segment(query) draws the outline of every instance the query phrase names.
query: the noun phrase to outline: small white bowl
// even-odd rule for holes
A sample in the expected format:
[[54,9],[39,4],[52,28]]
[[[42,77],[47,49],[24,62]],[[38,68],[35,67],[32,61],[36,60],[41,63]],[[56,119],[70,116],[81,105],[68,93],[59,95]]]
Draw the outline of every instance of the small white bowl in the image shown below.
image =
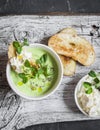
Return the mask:
[[63,69],[61,61],[59,57],[56,53],[56,52],[52,50],[52,49],[45,45],[39,44],[33,44],[29,45],[32,47],[36,47],[41,48],[45,50],[47,51],[45,52],[48,52],[55,60],[57,64],[58,68],[58,76],[55,82],[55,83],[50,90],[49,90],[45,93],[43,95],[34,97],[32,96],[28,96],[23,93],[19,91],[13,82],[10,75],[11,68],[9,63],[7,63],[6,70],[6,76],[9,84],[13,91],[15,92],[22,97],[27,99],[34,100],[39,100],[43,99],[47,97],[56,91],[56,90],[60,84],[63,76]]
[[84,77],[80,79],[75,88],[74,96],[75,100],[75,102],[77,106],[82,113],[87,116],[89,116],[82,108],[80,104],[79,103],[77,95],[80,90],[82,86],[82,82],[83,82],[87,79],[88,75],[85,75]]

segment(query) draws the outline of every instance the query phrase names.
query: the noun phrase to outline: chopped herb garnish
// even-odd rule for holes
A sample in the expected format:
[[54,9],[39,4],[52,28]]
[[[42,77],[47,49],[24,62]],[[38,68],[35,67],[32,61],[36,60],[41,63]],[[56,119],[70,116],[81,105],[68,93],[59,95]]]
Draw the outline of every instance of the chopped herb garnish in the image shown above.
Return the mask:
[[96,77],[96,73],[92,70],[87,74],[92,77]]
[[100,82],[98,78],[95,78],[94,81],[95,83],[99,83]]
[[95,87],[96,89],[100,89],[100,84],[99,87],[96,83]]
[[18,75],[22,80],[23,83],[25,83],[29,80],[28,79],[24,73],[19,73]]
[[22,50],[22,47],[18,47],[17,49],[17,53],[20,54]]
[[40,58],[41,59],[37,59],[36,62],[38,64],[41,66],[44,66],[47,60],[47,54],[43,54]]
[[27,77],[23,77],[23,81],[22,79],[23,83],[25,83],[29,80],[28,79]]
[[24,73],[20,73],[17,75],[21,78],[25,77],[25,74]]
[[29,45],[27,39],[26,40],[25,38],[23,43],[17,42],[19,41],[15,41],[14,40],[13,45],[15,48],[17,53],[20,54],[22,50],[23,45],[24,46],[28,46]]
[[36,74],[37,70],[37,68],[32,66],[33,67],[30,67],[32,73],[35,74]]
[[91,89],[93,88],[90,88],[84,92],[86,92],[86,94],[91,94],[93,90]]
[[47,59],[47,54],[42,54],[44,55],[40,58],[41,62],[45,63]]
[[39,75],[44,73],[44,70],[41,68],[39,68],[37,72],[38,76]]
[[24,37],[23,46],[29,46],[28,40],[25,38]]
[[19,42],[18,41],[14,41],[13,44],[13,45],[15,48],[18,54],[20,54],[22,50],[22,48]]
[[[24,63],[23,66],[22,72],[24,73],[19,73],[18,75],[21,79],[20,83],[19,81],[18,84],[20,86],[28,82],[28,80],[31,80],[33,82],[33,81],[35,82],[36,79],[36,82],[38,78],[41,82],[42,80],[41,85],[40,87],[40,84],[36,83],[34,83],[33,84],[34,85],[29,87],[33,90],[37,89],[36,90],[39,92],[43,91],[42,90],[42,86],[45,86],[45,82],[47,81],[47,83],[51,81],[53,79],[52,75],[54,71],[54,68],[49,66],[46,64],[47,58],[48,56],[47,53],[43,54],[40,58],[36,60],[35,66],[34,67],[31,63],[30,65],[30,61],[27,59],[22,63]],[[19,45],[14,45],[17,47],[19,47]]]
[[25,60],[24,65],[26,67],[30,67],[30,62],[27,60]]
[[16,48],[20,47],[20,43],[18,41],[14,41],[13,44],[14,47]]
[[88,82],[83,82],[83,87],[84,85],[86,94],[88,94],[92,93],[92,84]]
[[95,88],[100,89],[100,82],[96,84],[95,83]]
[[86,88],[90,88],[91,87],[91,83],[87,82],[83,82],[83,86]]
[[40,59],[38,59],[37,58],[36,63],[40,65],[41,63]]
[[100,80],[98,76],[99,76],[99,73],[96,74],[92,69],[88,74],[91,78],[92,76],[92,80],[90,84],[90,82],[83,82],[83,87],[84,85],[86,94],[88,94],[92,93],[93,89],[92,91],[92,87],[94,87],[99,90],[100,90]]

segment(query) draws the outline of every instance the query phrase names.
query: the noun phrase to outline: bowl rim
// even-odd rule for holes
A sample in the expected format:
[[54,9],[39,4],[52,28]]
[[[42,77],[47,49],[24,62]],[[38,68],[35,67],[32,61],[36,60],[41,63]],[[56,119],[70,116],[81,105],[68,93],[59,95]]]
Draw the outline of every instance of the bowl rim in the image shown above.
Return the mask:
[[78,101],[78,99],[77,94],[79,90],[82,86],[81,87],[82,80],[83,82],[85,78],[89,76],[87,74],[81,78],[78,82],[75,88],[74,95],[75,102],[79,110],[85,115],[89,117],[90,117],[89,114],[88,114],[83,110]]
[[28,96],[21,92],[14,86],[12,85],[15,85],[11,83],[12,81],[10,79],[9,72],[10,66],[9,61],[7,62],[6,69],[6,77],[9,85],[12,90],[18,95],[26,99],[33,100],[41,100],[45,98],[46,98],[52,94],[57,90],[61,83],[63,76],[63,68],[62,63],[59,57],[55,51],[51,48],[43,44],[38,43],[34,44],[30,44],[29,46],[36,47],[40,47],[41,49],[41,47],[45,50],[46,48],[46,50],[51,56],[55,56],[56,58],[53,57],[57,64],[58,68],[60,68],[59,72],[58,70],[58,74],[59,82],[57,79],[56,81],[54,86],[56,86],[52,89],[51,90],[48,94],[48,90],[46,94],[45,92],[45,96],[44,94],[38,97],[39,96],[36,97]]

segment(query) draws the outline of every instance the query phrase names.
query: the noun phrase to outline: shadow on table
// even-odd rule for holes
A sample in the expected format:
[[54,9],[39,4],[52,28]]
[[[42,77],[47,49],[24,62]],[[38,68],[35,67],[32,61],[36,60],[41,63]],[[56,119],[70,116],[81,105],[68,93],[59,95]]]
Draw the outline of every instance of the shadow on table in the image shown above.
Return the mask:
[[[75,113],[79,114],[80,112],[76,105],[74,97],[74,92],[76,85],[81,78],[82,77],[80,77],[76,75],[75,78],[73,78],[70,82],[66,83],[66,85],[64,89],[63,98],[64,101],[69,110],[71,110],[72,113]],[[69,86],[68,87],[68,85],[69,85]]]
[[2,54],[0,54],[0,88],[5,87],[7,90],[9,88],[8,83],[6,77],[6,67],[8,59],[7,54],[8,53],[2,52]]
[[48,41],[50,37],[47,37],[43,38],[40,42],[42,43],[40,44],[48,45]]

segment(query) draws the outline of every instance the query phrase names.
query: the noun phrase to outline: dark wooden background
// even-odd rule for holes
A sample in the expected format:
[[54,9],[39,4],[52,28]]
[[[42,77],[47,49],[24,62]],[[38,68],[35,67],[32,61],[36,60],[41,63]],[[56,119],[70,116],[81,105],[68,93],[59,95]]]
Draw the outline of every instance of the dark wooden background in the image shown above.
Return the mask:
[[[100,12],[100,0],[0,0],[0,16],[9,15],[14,15],[27,14],[31,15],[36,14],[55,14],[55,15],[59,14],[63,15],[62,14],[81,14],[98,14],[99,16]],[[23,130],[74,130],[100,130],[100,120],[88,121],[68,122],[58,123],[47,124],[32,126],[26,128]]]
[[42,14],[58,12],[59,13],[64,13],[62,12],[69,14],[69,13],[73,14],[78,13],[100,13],[100,0],[0,0],[0,15],[17,14],[39,14],[43,13]]

